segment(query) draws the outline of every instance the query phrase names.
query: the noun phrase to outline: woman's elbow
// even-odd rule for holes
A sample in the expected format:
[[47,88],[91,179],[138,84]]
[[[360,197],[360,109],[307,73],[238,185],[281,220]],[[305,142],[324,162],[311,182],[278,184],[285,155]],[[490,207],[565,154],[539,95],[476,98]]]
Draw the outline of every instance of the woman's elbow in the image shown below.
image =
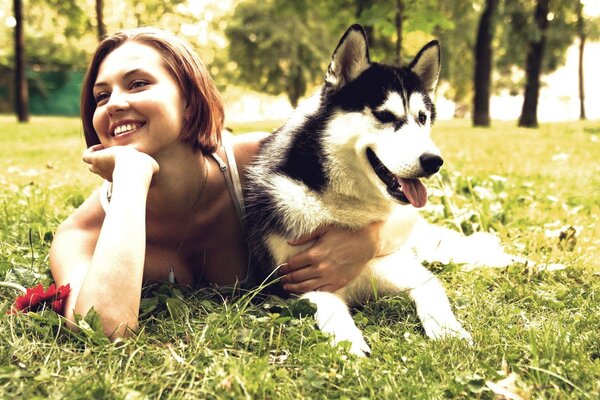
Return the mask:
[[[94,307],[93,311],[98,317],[103,334],[112,341],[132,336],[139,330],[139,323],[137,319],[137,315],[133,316],[127,316],[122,313],[116,312],[113,310],[104,310],[100,307]],[[70,315],[65,315],[67,322],[67,328],[78,332],[81,328],[80,323],[74,322],[80,319],[79,315],[89,315],[91,308],[86,311],[88,312],[79,313],[76,308]]]

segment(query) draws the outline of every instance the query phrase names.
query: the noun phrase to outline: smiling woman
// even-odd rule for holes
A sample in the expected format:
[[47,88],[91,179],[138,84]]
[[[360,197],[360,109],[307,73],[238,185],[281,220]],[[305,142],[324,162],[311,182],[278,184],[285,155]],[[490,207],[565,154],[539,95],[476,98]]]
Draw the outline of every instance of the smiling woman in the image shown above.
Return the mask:
[[[109,54],[120,49],[120,54],[128,57],[129,64],[122,73],[124,79],[129,79],[132,91],[138,90],[147,84],[143,79],[136,80],[136,74],[150,73],[147,68],[154,66],[159,75],[163,74],[163,83],[169,79],[176,83],[175,89],[186,93],[181,93],[188,109],[196,111],[186,116],[183,122],[182,139],[192,142],[197,149],[201,149],[206,155],[212,153],[216,148],[224,118],[223,106],[219,95],[205,66],[184,41],[172,35],[172,40],[166,40],[162,38],[167,32],[148,28],[143,30],[133,30],[116,33],[103,41],[95,54],[83,84],[81,106],[85,134],[88,145],[99,144],[100,142],[93,126],[93,120],[98,100],[103,100],[109,93],[100,90],[105,84],[99,70]],[[147,56],[141,46],[151,47],[155,56],[150,55],[148,61],[143,58]],[[113,62],[119,64],[124,60],[112,56]],[[131,54],[126,50],[131,46],[138,49]],[[111,66],[107,65],[104,71],[111,71]],[[199,137],[198,132],[204,134]]]
[[[129,41],[116,49],[106,57],[100,67],[93,88],[93,94],[96,104],[92,119],[93,128],[106,148],[115,145],[129,145],[156,158],[161,149],[179,137],[185,109],[185,101],[175,80],[161,61],[161,55],[147,45]],[[135,110],[135,112],[121,112],[128,108]]]
[[[93,308],[99,315],[105,333],[114,339],[128,334],[137,329],[143,281],[174,281],[192,287],[209,284],[252,288],[264,278],[253,273],[244,224],[244,201],[241,187],[246,179],[246,170],[266,134],[258,133],[233,137],[222,130],[224,118],[223,106],[216,88],[203,63],[183,40],[165,31],[147,27],[115,33],[102,41],[95,53],[83,83],[81,105],[85,138],[88,146],[83,158],[91,172],[106,180],[57,230],[50,252],[51,271],[57,285],[70,285],[71,291],[63,307],[69,326],[76,328],[75,315],[85,315]],[[293,272],[286,276],[286,288],[293,293],[319,289],[335,290],[358,274],[368,261],[395,243],[384,238],[385,223],[376,222],[357,232],[333,227],[323,227],[305,240],[314,240],[314,244],[293,261]]]

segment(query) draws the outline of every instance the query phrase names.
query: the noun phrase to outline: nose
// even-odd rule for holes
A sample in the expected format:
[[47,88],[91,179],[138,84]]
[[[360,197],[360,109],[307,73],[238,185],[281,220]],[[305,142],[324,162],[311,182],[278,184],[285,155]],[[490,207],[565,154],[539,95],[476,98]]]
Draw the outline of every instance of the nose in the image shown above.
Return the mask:
[[437,173],[443,164],[443,159],[438,155],[426,153],[419,157],[420,164],[423,169],[427,175],[431,175]]
[[111,94],[106,105],[108,113],[113,113],[124,110],[128,107],[128,102],[124,94],[117,90],[113,90]]

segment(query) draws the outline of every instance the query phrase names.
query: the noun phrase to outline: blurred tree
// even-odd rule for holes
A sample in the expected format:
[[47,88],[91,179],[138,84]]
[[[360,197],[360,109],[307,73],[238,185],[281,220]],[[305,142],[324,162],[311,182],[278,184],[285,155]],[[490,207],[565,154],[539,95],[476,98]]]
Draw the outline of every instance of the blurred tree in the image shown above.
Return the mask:
[[15,79],[16,83],[15,88],[16,111],[19,122],[29,122],[28,92],[27,80],[25,73],[25,43],[23,29],[24,20],[23,15],[23,5],[21,0],[14,0],[13,4],[14,10],[15,26],[14,30],[15,44]]
[[[128,0],[128,8],[133,10],[133,13],[138,27],[152,25],[163,27],[163,23],[168,22],[164,20],[174,16],[179,17],[188,17],[189,15],[178,12],[178,6],[183,5],[188,2],[185,0],[146,0],[142,1],[132,0]],[[182,21],[174,17],[177,21],[174,25],[180,24]],[[175,28],[172,25],[171,29]]]
[[28,0],[27,24],[28,28],[27,41],[28,61],[31,68],[37,71],[43,71],[54,70],[63,71],[84,69],[87,63],[87,52],[96,45],[96,36],[92,28],[92,21],[88,16],[87,3],[80,0]]
[[[500,8],[500,13],[503,23],[499,25],[500,38],[497,49],[496,65],[500,75],[497,86],[509,88],[513,95],[520,91],[519,87],[524,87],[524,98],[522,110],[519,119],[519,126],[533,127],[537,125],[537,106],[542,75],[553,71],[564,63],[567,48],[572,44],[576,33],[576,21],[574,4],[573,0],[505,0]],[[525,69],[525,79],[524,84],[515,72],[516,68]]]
[[[386,62],[398,62],[404,49],[408,55],[414,55],[427,39],[431,39],[435,29],[449,29],[454,25],[440,12],[438,0],[426,0],[408,3],[402,1],[390,2],[378,2],[371,0],[334,0],[323,3],[315,0],[301,0],[290,2],[283,0],[245,1],[239,4],[228,24],[226,35],[229,41],[229,57],[237,66],[231,71],[235,81],[252,89],[272,94],[286,93],[292,105],[296,106],[299,99],[315,81],[317,77],[321,77],[334,47],[342,32],[355,20],[365,27],[369,41],[371,55],[374,60]],[[407,50],[402,44],[403,33],[420,32],[418,43],[413,43]],[[285,21],[284,29],[273,21]]]
[[538,123],[537,118],[537,112],[540,84],[540,78],[542,71],[542,63],[546,41],[546,33],[548,29],[548,15],[550,7],[550,0],[537,0],[534,16],[535,24],[538,30],[538,35],[529,39],[526,64],[526,81],[523,105],[518,125],[522,127],[537,127]]
[[594,18],[587,17],[584,13],[584,5],[582,1],[578,0],[575,6],[576,7],[577,21],[577,34],[579,42],[578,67],[578,85],[580,108],[580,115],[579,117],[582,121],[586,119],[584,81],[584,63],[583,65],[585,44],[588,39],[595,40],[600,36],[600,20],[598,17]]
[[462,117],[472,109],[473,78],[474,62],[475,32],[477,31],[478,17],[482,11],[482,1],[462,0],[453,0],[453,1],[440,3],[439,9],[452,23],[452,27],[436,29],[435,36],[439,38],[443,49],[442,60],[442,67],[440,79],[448,84],[440,85],[438,92],[456,103],[455,116]]
[[[415,2],[406,2],[402,0],[398,0],[394,2],[375,2],[361,11],[358,21],[363,24],[371,27],[381,38],[373,43],[373,49],[377,55],[377,59],[385,62],[401,64],[407,63],[426,42],[441,32],[454,29],[455,25],[451,15],[446,14],[444,7],[449,3],[438,0],[422,0]],[[460,3],[464,0],[455,0]]]
[[496,15],[498,4],[498,0],[486,0],[484,10],[480,18],[475,47],[474,97],[473,102],[473,125],[488,127],[490,124],[490,109],[491,79],[493,55],[492,50],[492,41],[494,36]]
[[584,78],[583,67],[583,60],[584,50],[586,38],[585,23],[583,15],[583,3],[579,0],[577,4],[577,19],[578,25],[579,47],[578,70],[579,97],[580,105],[580,120],[586,120],[585,103]]
[[104,22],[104,17],[103,13],[104,9],[104,1],[102,0],[96,0],[95,4],[96,8],[96,19],[97,29],[98,41],[101,41],[103,37],[105,37],[107,32],[105,23]]
[[335,23],[327,24],[319,14],[323,8],[309,6],[310,0],[291,2],[283,0],[244,2],[238,5],[225,32],[229,42],[229,57],[237,66],[232,73],[234,80],[252,89],[274,95],[285,93],[294,108],[318,75],[322,76],[324,72],[323,64],[329,59],[332,40],[332,25],[337,27]]
[[402,58],[401,59],[402,52],[402,41],[403,33],[404,11],[404,0],[396,0],[396,34],[397,38],[396,43],[396,64],[401,66]]

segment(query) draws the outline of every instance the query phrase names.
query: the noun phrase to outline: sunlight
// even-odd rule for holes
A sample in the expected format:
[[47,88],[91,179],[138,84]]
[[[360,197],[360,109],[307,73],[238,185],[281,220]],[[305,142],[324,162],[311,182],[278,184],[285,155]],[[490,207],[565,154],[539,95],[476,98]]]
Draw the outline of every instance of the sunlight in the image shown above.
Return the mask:
[[600,16],[600,1],[598,0],[583,0],[581,1],[584,7],[583,10],[584,14],[590,17],[594,18]]

